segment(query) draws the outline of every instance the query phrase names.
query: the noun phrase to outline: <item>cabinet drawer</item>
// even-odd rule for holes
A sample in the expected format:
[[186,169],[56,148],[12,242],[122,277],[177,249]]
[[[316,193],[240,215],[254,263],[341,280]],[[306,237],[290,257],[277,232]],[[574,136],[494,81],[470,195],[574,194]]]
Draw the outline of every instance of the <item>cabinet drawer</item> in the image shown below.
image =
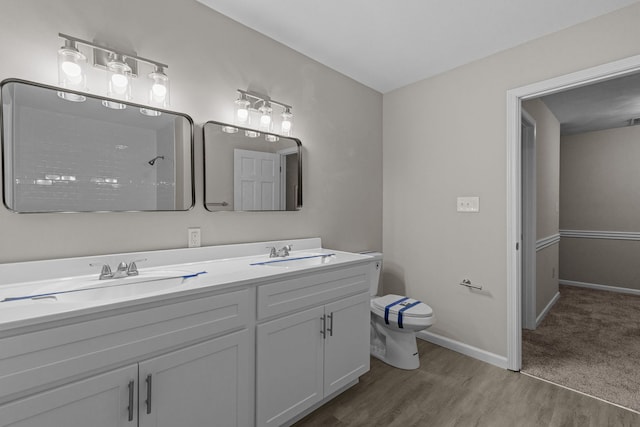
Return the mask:
[[60,382],[68,378],[128,361],[137,360],[147,355],[230,330],[246,326],[251,318],[249,289],[169,304],[82,322],[40,330],[35,332],[0,339],[0,401],[7,396],[49,384]]
[[369,280],[366,266],[355,266],[313,274],[309,274],[275,283],[265,284],[257,288],[258,320],[263,319],[293,311],[321,304],[331,300],[365,291],[369,288]]

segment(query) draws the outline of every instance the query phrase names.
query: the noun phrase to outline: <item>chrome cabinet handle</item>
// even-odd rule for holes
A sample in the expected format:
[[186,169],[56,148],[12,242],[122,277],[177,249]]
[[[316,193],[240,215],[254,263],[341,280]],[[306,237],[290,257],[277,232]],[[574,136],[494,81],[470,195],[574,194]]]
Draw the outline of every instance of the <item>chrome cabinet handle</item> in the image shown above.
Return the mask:
[[135,384],[133,380],[131,380],[128,385],[128,390],[129,394],[128,399],[128,420],[129,422],[133,421],[134,401],[134,384]]
[[333,337],[333,312],[331,312],[328,316],[330,321],[330,325],[329,328],[327,328],[328,333],[329,331],[329,336]]
[[147,393],[147,398],[145,402],[147,406],[146,414],[150,414],[151,413],[152,403],[152,375],[150,374],[146,377]]
[[321,318],[322,322],[322,329],[320,332],[324,339],[326,339],[326,317],[324,314]]

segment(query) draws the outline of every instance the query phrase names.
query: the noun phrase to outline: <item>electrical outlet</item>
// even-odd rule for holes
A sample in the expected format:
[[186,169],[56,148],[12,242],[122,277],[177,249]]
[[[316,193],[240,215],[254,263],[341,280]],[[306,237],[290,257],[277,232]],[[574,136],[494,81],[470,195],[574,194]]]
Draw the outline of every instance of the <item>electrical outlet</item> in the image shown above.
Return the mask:
[[200,228],[188,228],[188,247],[191,248],[196,247],[200,247],[201,245],[201,235]]
[[457,197],[457,212],[468,213],[475,213],[479,212],[479,197]]

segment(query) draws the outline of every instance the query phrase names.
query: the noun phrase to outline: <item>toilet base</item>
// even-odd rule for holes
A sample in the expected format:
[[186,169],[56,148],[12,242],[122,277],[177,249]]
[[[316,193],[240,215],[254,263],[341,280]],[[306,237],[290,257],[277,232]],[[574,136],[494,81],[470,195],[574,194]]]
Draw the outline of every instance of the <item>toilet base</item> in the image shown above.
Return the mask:
[[419,368],[420,364],[416,341],[415,330],[403,331],[390,329],[383,326],[378,323],[375,315],[372,315],[371,326],[371,355],[387,364],[401,369],[412,370]]

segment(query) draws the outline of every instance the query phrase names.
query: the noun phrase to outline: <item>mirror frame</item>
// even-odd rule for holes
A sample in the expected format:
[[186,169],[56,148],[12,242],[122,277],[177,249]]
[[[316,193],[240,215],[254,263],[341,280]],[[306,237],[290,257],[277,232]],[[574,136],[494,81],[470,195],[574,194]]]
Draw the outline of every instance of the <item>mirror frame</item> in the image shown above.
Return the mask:
[[[190,150],[190,157],[191,203],[186,209],[162,210],[108,210],[86,211],[47,211],[27,212],[14,210],[7,205],[6,197],[5,154],[4,121],[3,112],[4,108],[0,108],[0,166],[2,181],[2,202],[5,208],[12,213],[23,214],[40,214],[63,213],[103,213],[126,212],[184,212],[192,210],[195,205],[195,187],[194,132],[194,120],[187,114],[169,110],[154,107],[153,110],[168,114],[184,117],[189,124],[190,134],[189,142]],[[60,87],[45,84],[16,78],[8,78],[0,81],[0,107],[2,104],[2,90],[7,83],[19,83],[55,91],[62,91],[83,96],[100,101],[105,100],[116,102],[135,108],[150,108],[149,106],[96,95],[91,93],[65,89]]]
[[[235,212],[239,213],[256,212],[295,212],[300,211],[303,206],[303,185],[302,146],[301,140],[290,136],[285,136],[274,133],[260,131],[256,129],[243,127],[232,124],[211,120],[209,120],[202,125],[203,145],[203,203],[206,210],[210,212]],[[223,126],[230,126],[242,131],[248,131],[259,132],[265,135],[272,135],[280,138],[284,138],[296,142],[298,149],[298,179],[297,204],[294,210],[256,210],[248,211],[238,210],[240,211],[232,210],[228,211],[211,209],[210,206],[221,205],[215,202],[211,202],[207,203],[206,197],[207,179],[207,174],[206,161],[207,157],[206,146],[207,142],[205,134],[205,127],[209,124]]]

